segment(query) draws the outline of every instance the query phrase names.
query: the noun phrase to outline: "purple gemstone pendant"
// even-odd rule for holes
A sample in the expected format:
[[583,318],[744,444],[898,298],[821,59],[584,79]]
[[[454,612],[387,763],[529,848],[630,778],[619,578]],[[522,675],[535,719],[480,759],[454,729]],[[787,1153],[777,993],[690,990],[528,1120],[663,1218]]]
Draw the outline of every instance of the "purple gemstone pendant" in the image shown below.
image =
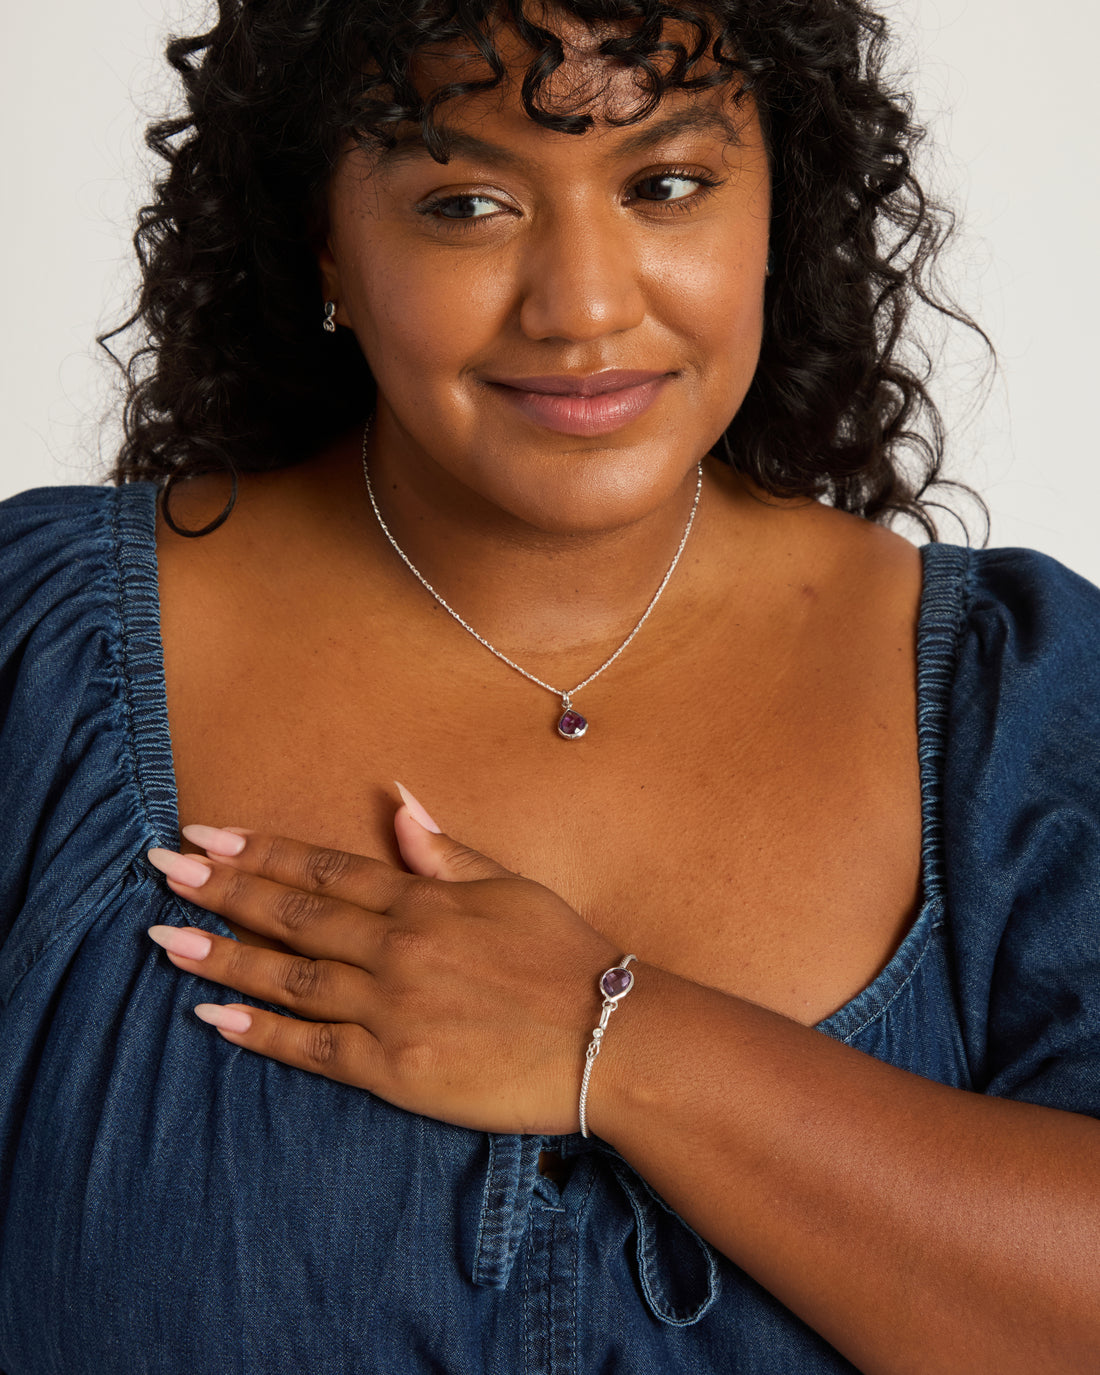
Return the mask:
[[634,981],[634,974],[627,968],[615,967],[605,972],[601,977],[599,985],[601,992],[608,998],[620,998],[632,988]]
[[585,717],[567,705],[557,724],[557,731],[562,738],[569,739],[578,739],[586,733],[589,723]]

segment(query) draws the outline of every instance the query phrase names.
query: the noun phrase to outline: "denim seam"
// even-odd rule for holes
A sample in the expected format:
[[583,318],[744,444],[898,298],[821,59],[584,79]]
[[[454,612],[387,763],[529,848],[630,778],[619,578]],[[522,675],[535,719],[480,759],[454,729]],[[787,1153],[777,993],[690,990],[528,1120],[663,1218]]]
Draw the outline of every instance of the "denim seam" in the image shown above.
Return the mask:
[[554,1228],[552,1223],[544,1227],[545,1237],[544,1246],[540,1247],[540,1262],[536,1275],[536,1294],[539,1310],[540,1345],[546,1365],[539,1375],[558,1375],[554,1370],[554,1357],[555,1351],[553,1313],[553,1295]]
[[977,561],[973,556],[974,550],[968,550],[968,558],[962,584],[965,606],[965,616],[969,617],[973,609],[977,596],[977,580],[978,572]]
[[[575,1214],[574,1243],[574,1254],[575,1264],[578,1263],[579,1252],[581,1244],[581,1221],[596,1181],[598,1166],[597,1158],[590,1157],[590,1170],[588,1183],[582,1198],[579,1202]],[[579,1283],[575,1281],[573,1291],[573,1359],[574,1371],[578,1370],[577,1361],[577,1336],[579,1324]]]
[[531,1370],[531,1355],[530,1346],[532,1322],[531,1317],[530,1289],[534,1247],[533,1228],[529,1227],[526,1237],[524,1264],[524,1297],[523,1308],[524,1330],[524,1366],[525,1372]]
[[485,1174],[485,1180],[482,1192],[482,1200],[479,1215],[479,1222],[474,1251],[474,1281],[477,1282],[477,1274],[480,1268],[480,1261],[482,1242],[486,1224],[486,1219],[489,1208],[489,1199],[493,1170],[493,1144],[491,1135],[487,1134],[487,1139],[489,1158]]
[[581,1231],[579,1213],[575,1217],[573,1237],[573,1276],[572,1299],[572,1363],[573,1375],[577,1373],[577,1337],[579,1318],[579,1254],[581,1242]]
[[125,578],[122,563],[122,542],[120,524],[120,511],[121,491],[116,490],[113,497],[110,527],[116,585],[116,613],[118,626],[119,646],[122,658],[121,673],[127,737],[133,783],[139,798],[143,817],[151,833],[159,839],[159,835],[152,823],[151,809],[146,793],[138,756],[130,666],[129,634],[125,606]]
[[[957,671],[960,641],[966,621],[968,601],[964,591],[974,562],[969,547],[926,546],[922,554],[923,582],[917,640],[917,739],[921,803],[921,911],[933,902],[945,903],[945,867],[943,813],[943,775],[950,696]],[[856,1026],[838,1039],[846,1043],[888,1010],[902,991],[908,986],[927,952],[928,944],[944,917],[931,924],[926,939],[900,983],[883,1002],[876,987],[897,960],[910,933],[916,929],[920,914],[889,962],[867,986],[816,1026],[830,1035],[829,1026],[861,1001],[877,1003]]]
[[587,1207],[589,1199],[595,1185],[597,1173],[597,1160],[593,1157],[589,1180],[582,1199],[579,1203],[576,1212],[578,1219],[578,1223],[583,1210]]
[[[474,1254],[470,1272],[473,1283],[489,1288],[505,1288],[526,1232],[532,1200],[529,1192],[521,1197],[525,1182],[530,1180],[531,1143],[543,1138],[489,1133],[489,1156]],[[488,1253],[488,1259],[483,1252],[483,1244]]]
[[[973,550],[968,550],[968,557],[962,584],[962,599],[964,603],[964,610],[957,628],[957,647],[961,645],[964,630],[974,613],[977,605],[979,593],[979,566]],[[979,1077],[961,1023],[957,1023],[955,1030],[962,1051],[963,1061],[970,1088],[973,1088]],[[957,967],[953,958],[952,963],[952,976],[954,980]]]
[[560,1248],[559,1228],[556,1221],[551,1221],[547,1226],[546,1267],[545,1286],[543,1290],[545,1298],[545,1342],[547,1354],[547,1363],[549,1375],[559,1375],[558,1350],[558,1327],[554,1296]]
[[924,585],[917,643],[917,704],[918,756],[921,792],[921,875],[924,901],[942,897],[945,873],[943,827],[943,776],[950,697],[957,671],[960,638],[966,615],[965,581],[971,562],[969,548],[927,546],[923,555]]
[[115,490],[112,529],[118,593],[119,633],[127,723],[134,774],[133,780],[144,822],[153,838],[177,845],[178,801],[164,678],[156,547],[155,543],[156,491],[151,483],[132,483]]
[[848,1043],[874,1022],[886,1014],[892,1005],[910,984],[927,956],[934,934],[946,923],[943,917],[931,924],[927,937],[904,980],[896,988],[887,1001],[883,1003],[862,1022],[842,1038],[844,1043]]
[[[621,1168],[612,1156],[612,1165],[633,1212],[638,1240],[636,1248],[642,1292],[650,1311],[664,1324],[677,1328],[691,1326],[702,1319],[718,1299],[721,1286],[721,1273],[713,1247],[679,1214],[671,1208],[642,1176],[623,1160]],[[651,1210],[659,1210],[674,1220],[697,1246],[702,1256],[707,1278],[707,1297],[693,1309],[686,1310],[658,1298],[659,1281],[651,1280],[651,1271],[660,1271],[656,1259],[660,1251],[654,1230],[649,1227],[647,1213]],[[648,1202],[638,1196],[626,1176],[627,1171],[637,1179],[643,1194],[648,1196]]]

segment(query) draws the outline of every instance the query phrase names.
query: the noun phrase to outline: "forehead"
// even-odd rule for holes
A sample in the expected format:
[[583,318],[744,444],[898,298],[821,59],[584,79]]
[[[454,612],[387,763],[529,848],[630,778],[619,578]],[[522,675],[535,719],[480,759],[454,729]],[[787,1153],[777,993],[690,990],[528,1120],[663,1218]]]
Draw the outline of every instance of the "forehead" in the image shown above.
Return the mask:
[[[671,97],[650,117],[633,128],[600,137],[600,133],[582,135],[588,153],[608,159],[632,158],[646,153],[678,135],[695,133],[727,143],[740,142],[744,128],[744,117],[736,118],[732,113],[705,103],[682,104]],[[447,157],[464,156],[516,170],[528,164],[529,157],[522,147],[499,141],[520,133],[522,142],[540,138],[561,139],[575,151],[579,136],[567,134],[556,135],[518,113],[502,111],[500,120],[478,122],[479,133],[449,121],[441,129]],[[391,148],[380,154],[374,169],[385,174],[431,158],[420,128],[408,128]]]

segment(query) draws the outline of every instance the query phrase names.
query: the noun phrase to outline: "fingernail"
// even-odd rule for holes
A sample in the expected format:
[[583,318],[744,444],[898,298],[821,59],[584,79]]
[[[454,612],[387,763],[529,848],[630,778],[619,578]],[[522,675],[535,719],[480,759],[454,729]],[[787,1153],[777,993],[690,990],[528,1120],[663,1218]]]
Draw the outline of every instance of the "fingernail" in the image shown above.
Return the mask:
[[441,829],[434,821],[419,801],[399,782],[395,780],[395,784],[407,809],[412,817],[427,830],[436,834],[441,834]]
[[222,1030],[239,1033],[248,1031],[253,1023],[251,1015],[238,1009],[212,1004],[199,1004],[193,1010],[201,1020]]
[[246,843],[244,836],[229,830],[196,824],[190,824],[182,828],[182,834],[188,841],[212,854],[230,857],[238,856],[243,850]]
[[198,930],[160,925],[154,925],[146,930],[151,939],[171,954],[199,961],[209,954],[213,941]]
[[184,856],[163,848],[152,848],[147,853],[147,858],[152,865],[174,881],[190,887],[201,887],[209,878],[212,871],[207,865],[196,859]]

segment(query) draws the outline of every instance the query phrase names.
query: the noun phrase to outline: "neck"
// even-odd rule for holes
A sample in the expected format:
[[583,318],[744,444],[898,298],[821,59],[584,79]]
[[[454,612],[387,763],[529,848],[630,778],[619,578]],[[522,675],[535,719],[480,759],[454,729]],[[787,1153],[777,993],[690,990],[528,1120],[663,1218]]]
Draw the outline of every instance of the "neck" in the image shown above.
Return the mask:
[[[366,507],[377,530],[374,542],[412,595],[420,591],[414,575],[401,560],[394,543],[429,585],[479,634],[511,656],[587,656],[607,645],[613,649],[638,623],[669,570],[691,522],[700,485],[697,465],[681,476],[668,499],[631,521],[606,529],[550,529],[522,520],[467,488],[422,453],[405,451],[398,459],[387,445],[370,442],[367,449],[368,469],[380,520]],[[672,578],[660,598],[672,597]]]
[[[379,507],[396,540],[422,575],[480,636],[532,674],[564,691],[585,677],[619,647],[638,622],[665,575],[683,535],[696,492],[696,466],[686,464],[667,497],[637,519],[610,529],[553,531],[516,519],[415,455],[395,455],[372,445],[367,460]],[[766,586],[783,572],[773,561],[775,504],[717,460],[707,458],[696,520],[677,567],[647,623],[623,658],[635,667],[691,650],[736,605],[744,612],[758,604]],[[361,433],[351,435],[306,463],[271,475],[264,482],[288,522],[281,538],[285,555],[301,559],[301,579],[319,552],[317,596],[346,579],[347,597],[355,604],[363,593],[411,627],[434,615],[446,619],[390,545],[371,510],[361,465]],[[242,529],[251,511],[247,502],[238,514]]]

